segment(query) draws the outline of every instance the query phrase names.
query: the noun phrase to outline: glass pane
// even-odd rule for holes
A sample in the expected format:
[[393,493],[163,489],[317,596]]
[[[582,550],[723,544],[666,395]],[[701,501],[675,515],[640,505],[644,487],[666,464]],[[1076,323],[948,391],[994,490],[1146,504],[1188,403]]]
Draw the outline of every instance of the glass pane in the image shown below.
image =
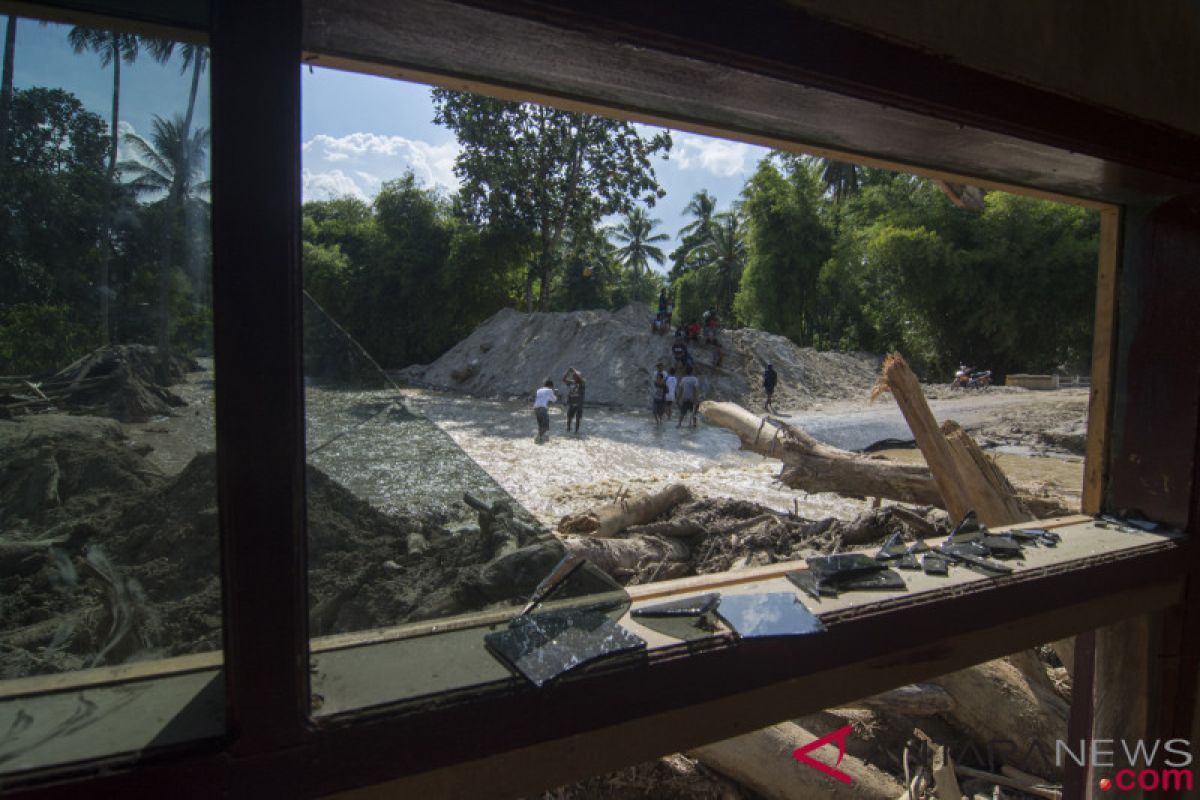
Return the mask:
[[[0,771],[10,772],[220,734],[223,728],[219,679],[221,622],[211,343],[208,54],[205,47],[110,30],[66,25],[0,16],[4,36],[0,126],[0,596],[0,727]],[[139,679],[110,686],[113,675]],[[65,680],[46,680],[51,673],[69,673]]]

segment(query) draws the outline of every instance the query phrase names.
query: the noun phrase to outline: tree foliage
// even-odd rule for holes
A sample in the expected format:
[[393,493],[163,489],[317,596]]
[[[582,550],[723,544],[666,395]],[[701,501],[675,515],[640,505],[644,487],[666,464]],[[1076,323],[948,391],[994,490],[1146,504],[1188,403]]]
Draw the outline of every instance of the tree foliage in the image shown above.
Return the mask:
[[462,149],[454,170],[463,183],[457,198],[465,217],[473,223],[495,225],[527,236],[532,257],[524,274],[524,295],[527,311],[536,307],[544,311],[550,307],[550,290],[563,269],[563,242],[570,233],[597,226],[604,216],[629,213],[639,202],[651,207],[662,194],[649,159],[656,154],[670,151],[671,139],[665,131],[645,140],[632,124],[528,103],[511,102],[442,89],[434,89],[435,121],[453,130]]

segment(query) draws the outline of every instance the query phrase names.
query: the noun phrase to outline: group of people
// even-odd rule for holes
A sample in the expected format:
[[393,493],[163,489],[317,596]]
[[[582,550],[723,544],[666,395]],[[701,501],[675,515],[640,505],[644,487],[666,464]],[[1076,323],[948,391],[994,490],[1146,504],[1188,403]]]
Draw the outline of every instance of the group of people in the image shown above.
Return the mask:
[[[562,379],[567,389],[567,431],[572,432],[572,422],[574,422],[574,432],[578,434],[582,420],[586,386],[585,381],[581,373],[574,367],[569,367]],[[543,442],[549,435],[549,404],[559,401],[552,379],[547,379],[542,387],[536,391],[534,401],[534,412],[538,427],[537,442]]]
[[677,400],[679,405],[679,420],[676,427],[680,428],[690,414],[690,427],[696,427],[696,420],[700,396],[700,385],[692,365],[683,366],[683,378],[677,377],[677,368],[673,366],[664,371],[664,365],[660,361],[656,365],[652,383],[652,406],[656,425],[661,425],[664,419],[671,420],[673,407]]
[[[677,331],[671,350],[674,363],[667,369],[661,361],[656,364],[652,379],[652,405],[655,424],[659,425],[672,418],[675,405],[679,406],[677,428],[681,428],[690,416],[690,427],[696,427],[701,390],[699,381],[695,374],[695,365],[687,345],[687,338],[681,330]],[[567,431],[578,433],[582,419],[586,387],[586,383],[581,373],[574,367],[569,367],[561,379],[566,387]],[[550,378],[535,393],[534,412],[538,427],[537,442],[545,441],[549,434],[549,405],[558,401],[558,395]],[[773,413],[772,402],[774,392],[778,383],[778,374],[769,362],[763,371],[762,384],[765,395],[764,409]],[[719,354],[719,345],[716,340],[715,308],[705,312],[705,331],[712,327],[712,338],[705,341],[715,345]],[[669,321],[670,307],[664,290],[660,297],[660,322],[665,312]]]

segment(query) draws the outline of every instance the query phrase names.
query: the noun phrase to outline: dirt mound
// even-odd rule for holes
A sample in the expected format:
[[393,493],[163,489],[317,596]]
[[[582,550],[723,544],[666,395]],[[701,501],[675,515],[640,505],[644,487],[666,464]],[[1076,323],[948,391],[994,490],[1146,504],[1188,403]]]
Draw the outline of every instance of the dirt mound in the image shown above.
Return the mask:
[[186,373],[201,369],[194,360],[173,353],[164,361],[156,347],[141,345],[114,345],[100,348],[43,381],[40,388],[56,405],[76,413],[110,417],[125,422],[142,422],[171,413],[171,409],[186,403],[166,387],[183,380]]
[[[127,447],[118,427],[111,420],[60,417],[51,430],[20,436],[10,429],[19,423],[0,423],[0,498],[21,527],[0,535],[0,678],[59,671],[219,649],[221,629],[215,453],[200,454],[171,480],[154,476],[143,456]],[[315,636],[462,613],[524,600],[563,553],[562,546],[525,514],[501,501],[486,507],[479,526],[450,525],[462,510],[385,515],[310,465],[307,472],[311,630]],[[25,501],[49,496],[42,481],[32,491],[30,457],[58,465],[58,504],[49,509]]]
[[138,492],[160,484],[164,478],[143,457],[113,420],[52,414],[25,417],[18,421],[0,420],[0,527],[6,539],[17,538],[67,520],[98,513],[111,500],[132,492]]
[[[650,329],[651,311],[645,304],[632,304],[617,312],[583,311],[524,314],[512,309],[502,309],[434,363],[401,370],[400,377],[414,383],[487,397],[528,397],[547,377],[558,383],[566,368],[574,365],[587,379],[587,402],[630,407],[647,406],[651,399],[651,378],[656,361],[671,365],[672,335],[654,335]],[[863,396],[874,380],[878,359],[866,355],[817,352],[810,348],[799,348],[784,337],[748,329],[721,332],[720,365],[716,365],[717,350],[696,342],[690,348],[706,398],[762,404],[761,375],[766,363],[773,363],[780,377],[776,400],[789,406],[802,407],[816,401]]]

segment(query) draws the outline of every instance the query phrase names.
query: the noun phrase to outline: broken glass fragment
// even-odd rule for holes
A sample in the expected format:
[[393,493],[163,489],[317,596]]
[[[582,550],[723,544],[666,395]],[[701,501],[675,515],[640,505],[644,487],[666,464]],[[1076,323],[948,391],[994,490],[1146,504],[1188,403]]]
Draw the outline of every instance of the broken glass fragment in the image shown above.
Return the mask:
[[951,545],[940,548],[941,552],[955,561],[976,571],[989,576],[1009,574],[1013,571],[1010,567],[961,550],[962,545]]
[[970,542],[968,543],[954,543],[944,544],[938,548],[940,552],[946,555],[954,556],[965,555],[977,557],[985,557],[990,554],[988,549],[979,542]]
[[689,641],[714,636],[724,631],[714,612],[720,601],[720,595],[714,592],[694,597],[636,609],[632,613],[638,624],[670,637]]
[[806,559],[807,565],[819,584],[836,583],[841,579],[848,576],[868,573],[886,569],[885,565],[862,553],[843,553],[827,556],[820,556]]
[[923,556],[922,565],[924,572],[929,575],[948,575],[948,563],[946,559],[929,551]]
[[601,612],[591,608],[561,608],[517,616],[506,629],[485,635],[485,644],[498,656],[536,686],[540,687],[564,673],[594,660],[645,649],[645,641],[612,621]]
[[745,638],[802,635],[824,632],[826,627],[801,602],[793,593],[761,593],[763,594],[723,595],[716,613],[740,636]]
[[896,572],[890,569],[886,569],[877,572],[849,577],[838,582],[836,587],[841,591],[864,590],[906,590],[907,586],[903,578]]
[[721,596],[717,593],[708,593],[702,595],[634,609],[631,615],[636,618],[649,617],[684,617],[699,616],[711,612],[719,602]]
[[1007,535],[999,535],[991,534],[983,537],[980,544],[989,551],[992,557],[1004,559],[1021,558],[1022,550],[1020,543]]
[[921,566],[915,555],[911,554],[906,554],[896,562],[896,567],[900,569],[909,570],[920,570]]
[[930,549],[926,543],[922,540],[918,539],[907,550],[908,554],[914,555],[926,552]]
[[907,551],[907,547],[903,540],[901,533],[896,530],[887,540],[875,556],[875,560],[884,561],[903,556]]
[[803,592],[819,602],[821,597],[838,597],[838,591],[831,585],[820,585],[811,571],[807,570],[798,570],[786,573],[785,577]]

